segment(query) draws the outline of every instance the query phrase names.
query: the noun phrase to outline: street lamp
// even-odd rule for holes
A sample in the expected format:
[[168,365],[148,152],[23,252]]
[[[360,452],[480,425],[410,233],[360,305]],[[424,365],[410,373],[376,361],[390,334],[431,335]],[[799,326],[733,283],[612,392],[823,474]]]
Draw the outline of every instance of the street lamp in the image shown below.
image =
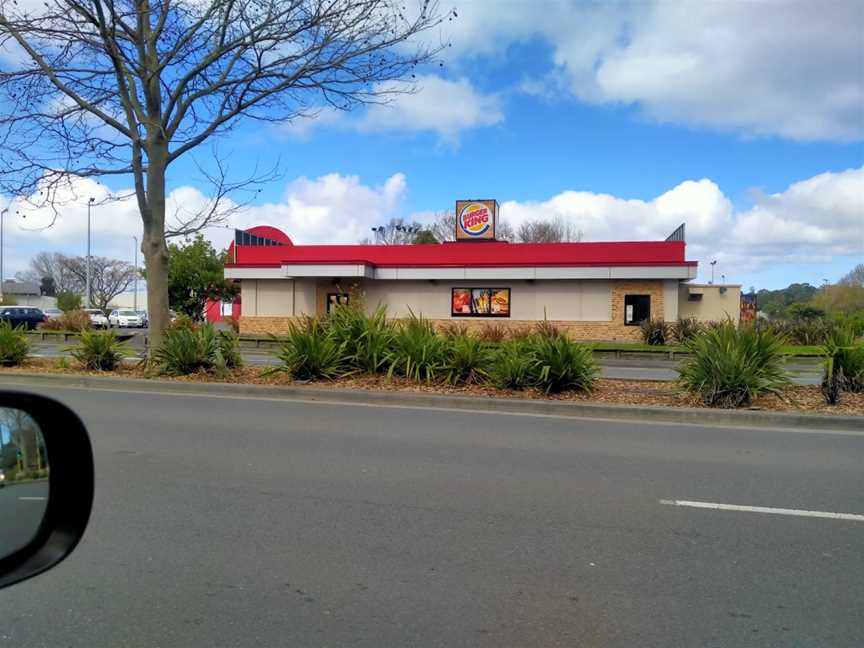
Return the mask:
[[96,198],[90,197],[87,206],[87,244],[86,267],[86,300],[87,308],[91,308],[92,304],[91,303],[91,207]]
[[375,226],[370,229],[375,233],[376,243],[384,242],[385,238],[385,226]]
[[714,277],[715,267],[717,263],[717,260],[713,260],[710,262],[711,268],[711,282],[710,282],[713,286],[714,282]]
[[133,310],[137,311],[137,295],[138,291],[137,287],[138,283],[138,266],[137,268],[138,260],[138,240],[137,236],[132,236],[135,244],[134,249],[134,280],[133,287]]
[[4,218],[10,207],[7,206],[0,211],[0,300],[3,296],[3,229]]

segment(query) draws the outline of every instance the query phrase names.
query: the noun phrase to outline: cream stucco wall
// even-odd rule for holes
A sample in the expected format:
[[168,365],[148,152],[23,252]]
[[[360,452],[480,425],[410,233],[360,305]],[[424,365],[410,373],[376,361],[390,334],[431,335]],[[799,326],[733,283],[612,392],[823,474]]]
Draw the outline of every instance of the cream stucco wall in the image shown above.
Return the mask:
[[[681,283],[678,290],[678,310],[681,318],[693,317],[702,322],[718,321],[730,318],[737,323],[740,318],[741,285],[725,285],[695,284]],[[697,290],[701,290],[703,294],[701,300],[690,300],[690,288]],[[725,291],[720,292],[723,287]]]
[[[436,320],[451,318],[451,288],[466,287],[511,288],[511,320],[539,320],[545,317],[551,320],[574,321],[607,321],[611,319],[611,288],[609,282],[593,280],[585,281],[470,281],[454,282],[438,281],[434,283],[427,281],[366,281],[359,287],[369,308],[384,305],[392,317],[408,316],[409,312]],[[460,321],[473,318],[459,316]]]
[[315,285],[313,281],[282,279],[275,280],[263,279],[241,281],[241,289],[242,311],[244,315],[253,316],[273,316],[290,317],[298,314],[315,312]]

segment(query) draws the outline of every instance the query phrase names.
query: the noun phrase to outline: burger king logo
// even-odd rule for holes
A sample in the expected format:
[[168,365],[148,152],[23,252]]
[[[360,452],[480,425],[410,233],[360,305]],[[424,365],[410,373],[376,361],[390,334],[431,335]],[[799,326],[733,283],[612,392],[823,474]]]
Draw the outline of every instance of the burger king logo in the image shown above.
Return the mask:
[[482,236],[491,228],[493,216],[488,206],[482,203],[475,202],[465,205],[458,215],[458,224],[461,230],[467,235],[473,237],[478,237]]

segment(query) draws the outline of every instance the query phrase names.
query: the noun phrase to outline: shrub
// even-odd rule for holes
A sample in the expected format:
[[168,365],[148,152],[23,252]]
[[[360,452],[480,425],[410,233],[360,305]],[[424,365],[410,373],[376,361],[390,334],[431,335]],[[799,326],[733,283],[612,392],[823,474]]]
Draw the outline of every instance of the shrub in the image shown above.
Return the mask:
[[522,325],[515,327],[511,328],[509,332],[509,339],[514,340],[523,340],[531,337],[534,333],[532,327],[529,325]]
[[118,367],[126,353],[127,347],[125,342],[121,342],[113,331],[81,331],[79,343],[66,349],[72,356],[76,360],[87,369],[103,371],[112,371]]
[[537,336],[531,346],[534,361],[532,365],[532,382],[548,393],[569,390],[592,391],[599,370],[593,357],[592,349],[588,346],[575,342],[564,336]]
[[264,375],[276,373],[286,373],[292,377],[299,380],[331,379],[350,373],[351,367],[346,348],[347,344],[337,340],[324,320],[306,316],[302,321],[291,324],[287,335],[282,342],[277,354],[280,364],[266,371]]
[[826,401],[830,404],[837,404],[843,391],[858,392],[864,391],[864,342],[859,340],[854,325],[847,323],[834,325],[823,346],[825,357],[823,362],[824,372],[821,388]]
[[671,325],[671,336],[674,341],[679,344],[683,344],[692,339],[702,331],[703,327],[697,319],[693,317],[687,318],[679,318],[675,323]]
[[54,367],[58,369],[67,369],[71,368],[71,364],[66,356],[62,356],[57,358],[54,362]]
[[235,331],[217,331],[218,351],[221,357],[215,359],[214,366],[219,367],[223,366],[228,369],[238,368],[242,366],[242,358],[240,349],[239,336]]
[[488,378],[491,352],[488,345],[481,340],[467,335],[458,335],[447,339],[444,357],[443,371],[446,381],[452,384],[477,384]]
[[644,343],[651,345],[665,345],[670,337],[670,329],[668,324],[661,319],[646,319],[640,325],[640,330],[642,337]]
[[69,291],[62,291],[57,294],[57,307],[65,313],[67,312],[80,310],[82,307],[82,299],[79,294]]
[[383,372],[387,368],[389,354],[393,344],[394,332],[393,324],[388,321],[386,315],[386,308],[380,307],[371,314],[367,314],[361,305],[349,304],[332,310],[326,322],[330,333],[338,344],[343,346],[347,361],[354,369],[369,373]]
[[444,366],[446,346],[444,338],[437,334],[433,325],[426,319],[413,315],[397,324],[392,348],[388,356],[388,377],[398,373],[412,380],[430,382],[439,376]]
[[440,326],[440,333],[446,338],[453,338],[470,334],[469,328],[465,322],[460,322],[449,322],[445,323]]
[[533,353],[532,344],[533,340],[529,335],[519,338],[509,340],[501,345],[494,354],[489,371],[489,380],[495,386],[502,389],[514,389],[519,390],[524,389],[532,385],[533,368],[536,361]]
[[24,326],[13,327],[9,321],[0,321],[0,365],[5,366],[15,366],[20,364],[25,360],[29,353],[30,349],[30,344],[26,334]]
[[775,334],[786,338],[790,344],[803,345],[825,345],[832,328],[829,323],[821,319],[801,319],[799,320],[772,320],[766,327]]
[[202,371],[210,372],[214,371],[221,372],[241,365],[238,337],[233,333],[219,332],[209,323],[196,328],[181,328],[167,329],[164,334],[161,346],[154,352],[153,357],[162,373],[169,375],[184,375]]
[[684,389],[699,396],[706,406],[732,408],[747,405],[758,395],[770,392],[778,394],[779,388],[790,382],[782,365],[782,349],[785,339],[769,330],[758,331],[752,327],[737,328],[734,323],[727,321],[700,334],[687,343],[690,354],[679,370],[679,382]]
[[489,322],[482,325],[477,332],[477,337],[482,341],[497,343],[503,341],[507,335],[507,329],[503,324],[496,322]]
[[170,322],[166,330],[187,330],[194,331],[199,328],[199,323],[185,313],[179,313],[175,318],[173,322]]
[[89,315],[85,312],[81,310],[74,310],[63,313],[60,317],[47,320],[41,324],[41,328],[45,330],[69,331],[78,332],[85,331],[92,328],[92,324]]
[[534,331],[536,335],[542,338],[554,338],[562,336],[561,330],[553,323],[544,318],[544,320],[537,322],[534,326]]

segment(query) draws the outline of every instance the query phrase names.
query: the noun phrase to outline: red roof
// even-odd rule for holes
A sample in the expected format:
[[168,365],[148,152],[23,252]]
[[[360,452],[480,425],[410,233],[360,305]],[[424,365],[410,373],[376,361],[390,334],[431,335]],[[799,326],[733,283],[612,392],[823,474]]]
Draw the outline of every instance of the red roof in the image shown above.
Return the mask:
[[495,242],[454,242],[439,244],[401,245],[297,245],[275,246],[236,246],[236,259],[225,265],[231,267],[262,267],[298,264],[365,264],[375,267],[507,267],[578,266],[697,266],[696,261],[685,261],[685,243],[680,241],[644,242],[517,243]]

